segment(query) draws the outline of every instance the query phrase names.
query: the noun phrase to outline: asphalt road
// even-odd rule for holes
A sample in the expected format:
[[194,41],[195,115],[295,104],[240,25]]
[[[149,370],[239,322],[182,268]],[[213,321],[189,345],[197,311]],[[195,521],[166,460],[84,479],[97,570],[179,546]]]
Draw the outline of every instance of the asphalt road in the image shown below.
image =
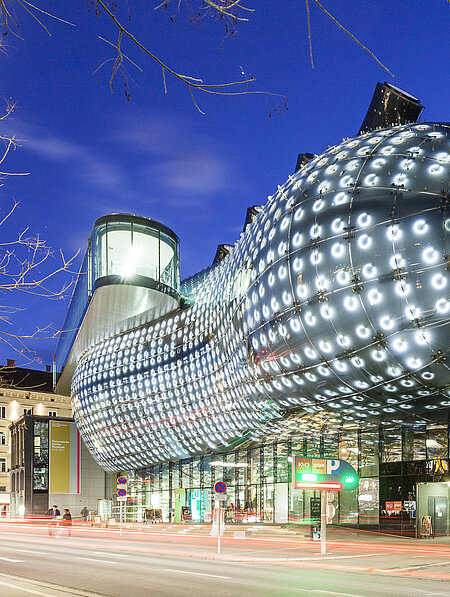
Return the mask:
[[88,530],[69,537],[65,535],[49,537],[46,528],[16,528],[12,525],[0,525],[0,596],[5,597],[24,597],[35,594],[47,597],[94,596],[146,597],[195,596],[283,596],[296,595],[356,597],[386,596],[405,597],[428,595],[450,597],[450,545],[446,544],[393,540],[385,545],[377,539],[357,543],[349,541],[330,543],[330,554],[320,555],[318,546],[310,542],[266,539],[252,540],[224,539],[222,555],[217,556],[215,539],[184,534],[144,533],[128,532],[122,536]]

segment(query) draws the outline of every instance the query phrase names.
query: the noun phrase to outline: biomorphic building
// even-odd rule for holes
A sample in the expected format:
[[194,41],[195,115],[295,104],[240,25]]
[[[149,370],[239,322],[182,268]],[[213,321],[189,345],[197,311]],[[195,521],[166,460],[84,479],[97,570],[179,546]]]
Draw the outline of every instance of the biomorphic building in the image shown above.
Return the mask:
[[179,282],[179,237],[164,225],[144,217],[127,214],[104,215],[95,222],[57,351],[58,393],[71,393],[75,421],[92,455],[106,471],[126,473],[129,478],[129,515],[139,520],[145,508],[160,509],[164,520],[179,520],[183,506],[190,509],[193,521],[209,521],[214,481],[227,482],[227,516],[230,521],[280,523],[310,521],[316,492],[291,488],[291,461],[294,456],[347,459],[359,472],[360,489],[335,496],[335,522],[406,533],[416,533],[416,521],[430,514],[438,534],[450,530],[449,444],[450,376],[449,362],[450,124],[418,122],[423,107],[416,98],[388,84],[379,84],[359,134],[317,155],[300,154],[295,171],[263,205],[248,208],[244,231],[234,245],[220,245],[212,266]]

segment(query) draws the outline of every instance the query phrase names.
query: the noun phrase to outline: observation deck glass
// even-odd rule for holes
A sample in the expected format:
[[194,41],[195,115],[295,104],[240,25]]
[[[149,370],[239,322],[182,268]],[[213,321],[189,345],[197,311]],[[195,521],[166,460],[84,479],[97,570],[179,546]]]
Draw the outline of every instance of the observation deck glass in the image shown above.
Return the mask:
[[119,276],[125,280],[140,276],[148,278],[161,283],[177,291],[179,287],[179,263],[177,238],[170,230],[163,227],[159,223],[143,218],[137,218],[117,216],[106,216],[96,223],[94,230],[94,280],[108,276]]

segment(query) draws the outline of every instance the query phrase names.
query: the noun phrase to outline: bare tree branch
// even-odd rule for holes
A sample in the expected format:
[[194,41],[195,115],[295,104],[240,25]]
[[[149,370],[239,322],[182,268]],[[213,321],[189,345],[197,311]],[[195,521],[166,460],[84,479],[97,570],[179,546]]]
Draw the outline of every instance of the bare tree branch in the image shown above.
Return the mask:
[[[117,56],[114,63],[110,80],[110,88],[113,89],[113,83],[118,71],[123,66],[123,59],[127,58],[122,51],[122,43],[124,35],[143,52],[163,69],[163,82],[165,94],[167,92],[166,79],[166,72],[170,74],[187,86],[195,106],[200,113],[205,114],[198,105],[194,97],[193,90],[200,91],[215,95],[232,96],[254,94],[259,94],[282,98],[286,103],[286,98],[279,94],[261,91],[246,89],[242,91],[234,91],[234,86],[245,87],[256,80],[253,76],[241,81],[233,81],[228,83],[218,84],[205,84],[202,79],[193,77],[179,73],[170,67],[151,51],[142,43],[122,24],[114,13],[106,4],[103,0],[95,0],[96,3],[113,22],[118,29],[117,43],[107,42],[115,48],[117,52]],[[240,2],[227,2],[228,8],[240,7]],[[207,2],[211,7],[216,9],[215,3]]]
[[[42,327],[38,326],[34,332],[19,332],[14,317],[24,310],[20,303],[20,294],[32,295],[51,300],[60,300],[66,298],[78,272],[74,267],[78,252],[67,260],[62,251],[55,252],[39,234],[30,234],[28,226],[16,235],[5,231],[9,222],[19,207],[19,202],[14,200],[12,204],[3,215],[0,208],[0,295],[12,295],[14,305],[0,304],[0,345],[4,343],[18,355],[26,357],[31,363],[35,357],[35,352],[26,345],[29,340],[57,338],[60,332],[51,325]],[[10,150],[16,147],[15,137],[0,136],[6,147],[0,158],[0,163],[4,162]],[[14,110],[14,103],[7,103],[5,115],[0,116],[0,122]],[[5,178],[14,174],[7,172],[1,172]]]
[[377,58],[373,52],[372,52],[364,45],[352,34],[336,19],[332,16],[318,0],[312,0],[332,21],[358,45],[368,53],[369,53],[376,62],[393,77],[395,77],[395,75]]

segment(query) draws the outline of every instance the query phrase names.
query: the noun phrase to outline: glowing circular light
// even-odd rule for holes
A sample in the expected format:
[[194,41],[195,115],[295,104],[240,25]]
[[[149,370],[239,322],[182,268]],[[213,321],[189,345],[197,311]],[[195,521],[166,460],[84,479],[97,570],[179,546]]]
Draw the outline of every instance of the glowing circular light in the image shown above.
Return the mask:
[[357,221],[358,226],[362,227],[366,227],[370,225],[372,221],[372,217],[367,213],[365,212],[358,216]]
[[425,346],[429,344],[430,340],[430,332],[427,330],[416,330],[414,335],[416,343],[422,346]]
[[392,329],[393,329],[394,325],[395,325],[393,320],[388,316],[387,315],[382,317],[381,316],[380,323],[381,327],[385,330],[388,331]]
[[431,372],[426,371],[421,374],[421,377],[427,381],[434,379],[434,374]]
[[317,250],[313,250],[310,259],[311,263],[315,265],[319,264],[322,260],[322,255],[319,250],[315,249]]
[[311,359],[315,359],[317,356],[317,355],[316,351],[309,347],[305,347],[304,351],[306,356]]
[[438,313],[442,314],[446,314],[449,313],[450,309],[450,302],[447,298],[442,298],[437,301],[435,307]]
[[363,266],[362,271],[363,276],[367,279],[371,279],[377,276],[377,268],[372,264],[370,263]]
[[350,280],[350,276],[349,272],[343,270],[339,270],[336,275],[336,279],[339,284],[342,285],[346,285],[348,284]]
[[386,356],[384,352],[384,351],[379,350],[375,350],[373,351],[372,351],[371,355],[374,360],[380,362],[384,360],[385,360]]
[[368,292],[368,296],[369,302],[371,305],[375,305],[380,303],[382,299],[382,293],[380,292],[376,289],[373,289]]
[[450,163],[450,153],[442,152],[437,155],[436,158],[439,163],[444,165]]
[[349,197],[347,193],[343,192],[338,192],[333,201],[333,205],[339,206],[344,204],[348,202],[349,201]]
[[396,241],[400,239],[402,234],[400,227],[396,224],[389,226],[386,233],[389,240]]
[[444,170],[442,166],[443,165],[436,164],[431,165],[428,170],[430,174],[435,175],[440,175],[442,174]]
[[363,325],[358,325],[356,329],[356,332],[358,336],[364,339],[367,339],[370,335],[370,329]]
[[349,175],[345,175],[341,178],[340,182],[340,186],[343,187],[348,187],[352,185],[353,183],[353,178]]
[[365,250],[369,248],[372,244],[372,240],[371,239],[367,234],[364,234],[359,237],[358,241],[358,245],[361,249]]
[[429,246],[422,251],[422,259],[425,263],[430,264],[430,265],[439,261],[439,253],[433,247]]
[[340,243],[334,243],[334,244],[331,248],[331,253],[334,258],[339,259],[344,256],[345,251],[344,247],[345,246]]
[[342,373],[346,372],[348,369],[347,365],[342,361],[335,361],[334,364],[335,369]]
[[325,206],[325,201],[322,199],[318,199],[320,200],[316,200],[313,205],[313,210],[314,212],[318,212],[322,210]]
[[404,280],[400,280],[395,283],[395,291],[397,295],[401,296],[405,296],[409,295],[411,289],[409,284]]
[[429,227],[427,223],[424,219],[419,219],[414,222],[413,227],[413,232],[420,235],[423,234],[428,231]]
[[299,272],[302,271],[303,267],[303,261],[301,258],[297,257],[296,257],[293,262],[293,268],[295,272]]
[[403,339],[399,338],[395,338],[392,342],[392,345],[395,351],[399,352],[403,352],[407,349],[408,345],[407,344]]
[[413,305],[408,305],[406,309],[405,310],[405,314],[408,319],[412,320],[416,319],[420,317],[421,312],[419,308]]
[[439,273],[432,276],[431,281],[433,288],[440,290],[446,287],[447,283],[447,279],[445,278],[443,274]]
[[388,155],[390,155],[394,153],[395,148],[389,145],[385,145],[385,146],[381,148],[380,153],[385,156]]
[[333,313],[334,313],[333,309],[327,305],[323,305],[320,310],[321,314],[324,319],[330,319],[333,317]]
[[338,234],[342,232],[345,226],[344,222],[341,218],[337,218],[332,221],[331,226],[332,231],[336,234]]
[[349,311],[355,311],[359,306],[359,301],[353,296],[346,296],[344,300],[344,307]]
[[373,186],[377,184],[378,178],[374,173],[367,175],[364,180],[364,184],[368,186]]
[[422,365],[422,360],[418,358],[412,357],[411,357],[407,359],[407,365],[412,369],[417,369],[421,367]]
[[314,326],[316,323],[316,317],[310,312],[306,312],[304,318],[306,323],[310,326]]
[[374,160],[373,159],[372,166],[376,168],[380,168],[384,166],[386,162],[387,161],[382,158],[378,158]]

